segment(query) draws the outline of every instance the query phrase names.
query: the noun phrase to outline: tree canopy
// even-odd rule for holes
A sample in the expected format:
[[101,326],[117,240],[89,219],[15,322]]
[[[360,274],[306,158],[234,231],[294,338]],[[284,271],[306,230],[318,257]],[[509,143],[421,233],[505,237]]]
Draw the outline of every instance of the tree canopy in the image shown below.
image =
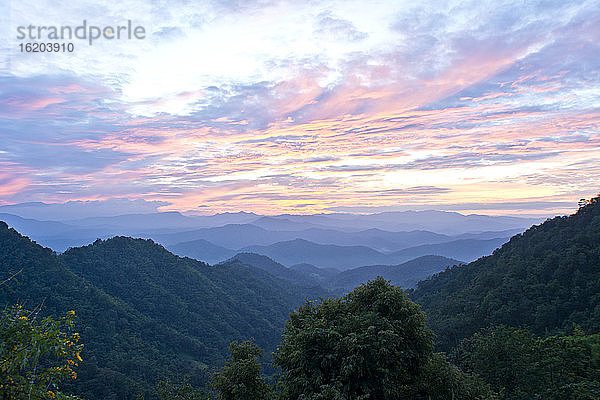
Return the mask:
[[212,384],[212,386],[217,392],[217,398],[220,400],[268,400],[272,398],[272,392],[270,387],[265,381],[261,375],[261,368],[258,358],[262,356],[262,350],[255,344],[253,339],[240,343],[236,341],[232,342],[229,347],[230,357],[223,368],[215,374]]
[[600,398],[600,334],[586,335],[576,326],[574,335],[564,336],[537,337],[528,330],[498,326],[485,329],[469,338],[463,340],[452,355],[453,361],[464,370],[477,373],[507,400],[535,399],[554,400],[590,400]]
[[[442,372],[449,372],[447,361],[432,353],[433,334],[425,325],[425,316],[418,305],[409,300],[402,290],[380,277],[354,289],[342,298],[325,299],[319,302],[308,302],[291,315],[285,326],[282,343],[274,356],[274,362],[284,370],[281,382],[283,399],[322,400],[398,399],[409,396],[413,398],[444,398],[433,395],[431,385],[424,383],[424,376],[441,378]],[[450,370],[449,376],[441,385],[445,392],[456,381],[465,378],[458,370],[454,376]],[[432,362],[436,362],[441,369],[431,370]],[[484,388],[474,390],[478,395],[485,392]]]

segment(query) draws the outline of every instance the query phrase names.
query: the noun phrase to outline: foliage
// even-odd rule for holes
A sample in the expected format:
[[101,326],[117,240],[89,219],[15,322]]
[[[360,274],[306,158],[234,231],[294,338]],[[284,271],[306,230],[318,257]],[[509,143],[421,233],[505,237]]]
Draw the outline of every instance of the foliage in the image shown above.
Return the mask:
[[205,391],[195,387],[188,382],[177,384],[167,381],[161,381],[156,385],[160,400],[208,400],[209,398]]
[[591,332],[600,332],[600,202],[599,197],[591,200],[580,208],[577,213],[568,217],[556,217],[515,236],[507,243],[491,255],[464,266],[457,266],[419,283],[417,290],[411,293],[411,298],[422,305],[431,327],[437,335],[440,350],[449,351],[463,339],[488,326],[500,324],[518,327],[527,327],[537,335],[555,334],[562,330],[568,330],[574,322]]
[[498,326],[483,330],[470,338],[463,340],[452,356],[463,370],[475,372],[491,385],[496,390],[503,394],[503,399],[510,400],[530,399],[549,400],[590,400],[600,398],[600,334],[586,336],[579,328],[570,336],[553,336],[545,338],[537,337],[527,330]]
[[432,348],[432,334],[425,326],[425,317],[417,305],[409,300],[401,289],[394,287],[380,277],[355,289],[344,297],[325,299],[319,303],[308,302],[291,315],[285,326],[282,344],[274,356],[274,362],[283,369],[283,399],[340,399],[395,398],[399,396],[403,387],[413,384],[425,365]]
[[442,353],[433,353],[423,371],[419,376],[415,385],[405,388],[401,398],[405,399],[420,400],[449,400],[453,399],[468,400],[493,400],[498,399],[497,395],[492,391],[489,385],[477,377],[476,374],[469,373],[465,373],[455,366],[447,361],[446,356]]
[[261,376],[261,368],[258,358],[262,356],[262,350],[255,344],[253,339],[240,343],[236,341],[232,342],[229,347],[230,358],[222,369],[216,373],[213,379],[212,386],[217,392],[217,398],[220,400],[268,400],[272,398],[272,392],[270,387]]
[[3,399],[76,399],[59,391],[60,382],[67,379],[74,379],[78,376],[74,369],[82,359],[80,354],[84,345],[78,344],[80,334],[74,331],[74,311],[69,311],[66,316],[56,320],[50,317],[40,319],[38,311],[27,311],[20,304],[3,310],[0,315],[0,394]]

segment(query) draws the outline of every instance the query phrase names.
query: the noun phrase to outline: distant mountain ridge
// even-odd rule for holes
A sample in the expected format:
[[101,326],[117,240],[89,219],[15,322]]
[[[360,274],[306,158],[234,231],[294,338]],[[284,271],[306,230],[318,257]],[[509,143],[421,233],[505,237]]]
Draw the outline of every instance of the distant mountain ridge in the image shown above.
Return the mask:
[[494,250],[506,242],[507,238],[485,240],[467,239],[432,245],[422,245],[391,253],[383,253],[364,246],[353,246],[323,245],[302,239],[280,242],[266,246],[250,246],[242,250],[265,255],[282,264],[289,266],[297,264],[310,264],[320,268],[332,268],[343,270],[370,265],[397,265],[419,257],[430,255],[440,256],[452,259],[457,262],[468,262],[489,254]]
[[425,230],[448,235],[457,235],[470,232],[495,231],[514,229],[523,229],[534,223],[540,222],[541,218],[526,218],[506,216],[493,216],[472,214],[466,215],[454,212],[430,210],[428,211],[410,211],[386,212],[371,214],[347,214],[341,213],[306,215],[282,214],[271,218],[283,218],[295,222],[305,221],[315,224],[353,231],[374,228],[391,231],[402,231]]
[[451,266],[461,264],[460,261],[444,257],[432,255],[420,257],[398,265],[373,265],[360,267],[347,270],[342,272],[331,279],[326,286],[333,289],[341,289],[348,291],[361,284],[380,276],[405,289],[416,287],[417,283]]
[[373,263],[389,263],[392,259],[384,254],[365,246],[350,246],[324,245],[315,243],[302,239],[295,239],[288,241],[280,242],[267,246],[251,246],[243,249],[243,251],[263,254],[285,265],[290,265],[302,263],[314,264],[320,267],[335,268],[342,270]]
[[[92,229],[100,237],[119,235],[133,235],[139,237],[151,237],[156,240],[169,244],[199,239],[204,239],[222,246],[208,237],[191,237],[192,231],[199,229],[248,224],[260,227],[268,231],[288,232],[305,231],[312,229],[332,230],[344,233],[354,233],[374,229],[390,232],[428,231],[438,235],[457,236],[464,234],[488,231],[523,230],[540,219],[496,216],[464,215],[454,212],[432,211],[415,211],[393,212],[366,215],[337,213],[306,215],[297,215],[287,214],[267,216],[241,212],[235,213],[224,213],[207,216],[195,216],[185,215],[178,212],[142,212],[117,215],[107,215],[109,209],[105,208],[101,210],[100,215],[94,215],[94,207],[90,208],[90,216],[85,216],[85,202],[72,202],[68,204],[52,204],[34,203],[0,206],[0,213],[32,220],[44,220],[57,222],[70,226],[73,230]],[[372,243],[342,241],[344,242],[323,242],[323,244],[356,245],[360,244],[386,251],[399,250],[399,248],[380,248]],[[168,242],[167,238],[157,239],[154,235],[164,233],[183,233],[185,230],[190,234]],[[36,239],[49,232],[39,232],[33,226],[24,233]],[[447,241],[443,239],[432,241],[408,242],[403,247]],[[63,247],[73,246],[65,235]],[[305,240],[320,241],[317,237],[302,236]],[[296,238],[289,235],[274,241],[290,240]],[[69,207],[73,208],[73,213],[69,213]],[[232,246],[237,249],[245,245]],[[56,231],[51,234],[56,235],[60,231]],[[78,238],[77,234],[69,238]],[[269,243],[251,243],[264,245]],[[12,219],[5,216],[5,220]],[[399,242],[395,239],[391,242]]]
[[167,246],[168,250],[179,256],[184,256],[192,258],[211,264],[215,264],[226,260],[234,256],[236,253],[235,251],[224,247],[216,245],[204,239],[197,239],[188,242],[184,242],[169,246]]
[[[134,231],[148,228],[149,220],[157,231],[172,228],[204,228],[221,226],[229,224],[254,224],[272,230],[297,230],[302,226],[334,229],[349,232],[375,228],[394,232],[403,231],[424,230],[454,236],[469,232],[498,231],[513,229],[523,230],[532,224],[541,222],[541,218],[478,215],[474,214],[466,215],[454,212],[432,210],[422,211],[402,211],[367,214],[336,213],[261,215],[245,212],[228,212],[211,215],[187,215],[174,211],[162,212],[150,211],[160,205],[159,202],[129,201],[122,199],[115,199],[105,202],[89,202],[73,201],[65,204],[25,203],[10,205],[0,205],[0,213],[6,213],[30,219],[57,221],[80,227],[91,226],[98,228],[107,225],[125,227]],[[262,225],[271,223],[277,224],[277,229]],[[128,210],[119,213],[115,210]],[[286,227],[285,223],[292,224]]]
[[499,247],[509,239],[507,236],[498,238],[481,240],[477,239],[463,239],[437,244],[428,244],[412,247],[388,254],[400,262],[428,255],[435,255],[442,256],[468,262],[475,260],[483,256],[491,254],[493,250]]
[[[263,216],[250,213],[226,213],[209,216],[190,216],[175,212],[130,214],[114,216],[104,215],[74,219],[63,217],[64,221],[40,221],[3,213],[8,223],[38,242],[59,252],[115,236],[128,236],[152,239],[178,255],[191,257],[212,264],[222,262],[241,252],[253,252],[265,255],[286,266],[304,263],[312,264],[320,268],[338,268],[343,269],[375,264],[396,265],[424,255],[439,255],[463,261],[471,261],[490,252],[519,228],[503,229],[509,226],[524,225],[528,220],[510,217],[464,216],[457,213],[423,211],[363,215],[334,213],[330,214]],[[455,235],[428,230],[423,228],[445,229],[449,226],[458,231],[464,231],[463,224],[474,229]],[[35,204],[21,208],[39,207],[53,210],[56,206],[43,207]],[[11,205],[0,209],[19,210]],[[497,232],[492,228],[503,228]]]

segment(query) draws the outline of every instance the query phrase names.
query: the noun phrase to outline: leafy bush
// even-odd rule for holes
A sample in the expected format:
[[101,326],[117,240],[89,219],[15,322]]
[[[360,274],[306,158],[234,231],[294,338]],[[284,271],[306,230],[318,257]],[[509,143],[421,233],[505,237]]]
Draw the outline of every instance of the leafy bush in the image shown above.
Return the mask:
[[74,369],[82,360],[80,353],[84,345],[78,344],[79,334],[73,331],[75,311],[69,312],[63,317],[56,320],[51,317],[40,319],[36,311],[28,311],[19,305],[4,309],[0,315],[0,391],[3,399],[77,399],[77,397],[66,395],[59,391],[59,383],[66,379],[74,379],[78,376]]

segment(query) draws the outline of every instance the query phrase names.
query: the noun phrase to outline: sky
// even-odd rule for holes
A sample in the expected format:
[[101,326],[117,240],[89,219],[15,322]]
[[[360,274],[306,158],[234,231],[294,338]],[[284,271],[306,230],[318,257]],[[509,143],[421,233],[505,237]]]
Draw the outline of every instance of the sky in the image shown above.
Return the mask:
[[[191,214],[246,211],[263,214],[341,212],[369,213],[413,209],[434,209],[494,215],[550,216],[573,212],[580,198],[589,198],[600,192],[600,1],[265,1],[92,1],[64,2],[2,0],[0,59],[0,206],[30,202],[104,205],[118,212],[136,210],[178,211]],[[144,39],[55,40],[19,38],[19,26],[81,26],[84,20],[89,27],[142,26]],[[74,52],[40,53],[20,52],[20,45],[37,41],[74,44]]]

